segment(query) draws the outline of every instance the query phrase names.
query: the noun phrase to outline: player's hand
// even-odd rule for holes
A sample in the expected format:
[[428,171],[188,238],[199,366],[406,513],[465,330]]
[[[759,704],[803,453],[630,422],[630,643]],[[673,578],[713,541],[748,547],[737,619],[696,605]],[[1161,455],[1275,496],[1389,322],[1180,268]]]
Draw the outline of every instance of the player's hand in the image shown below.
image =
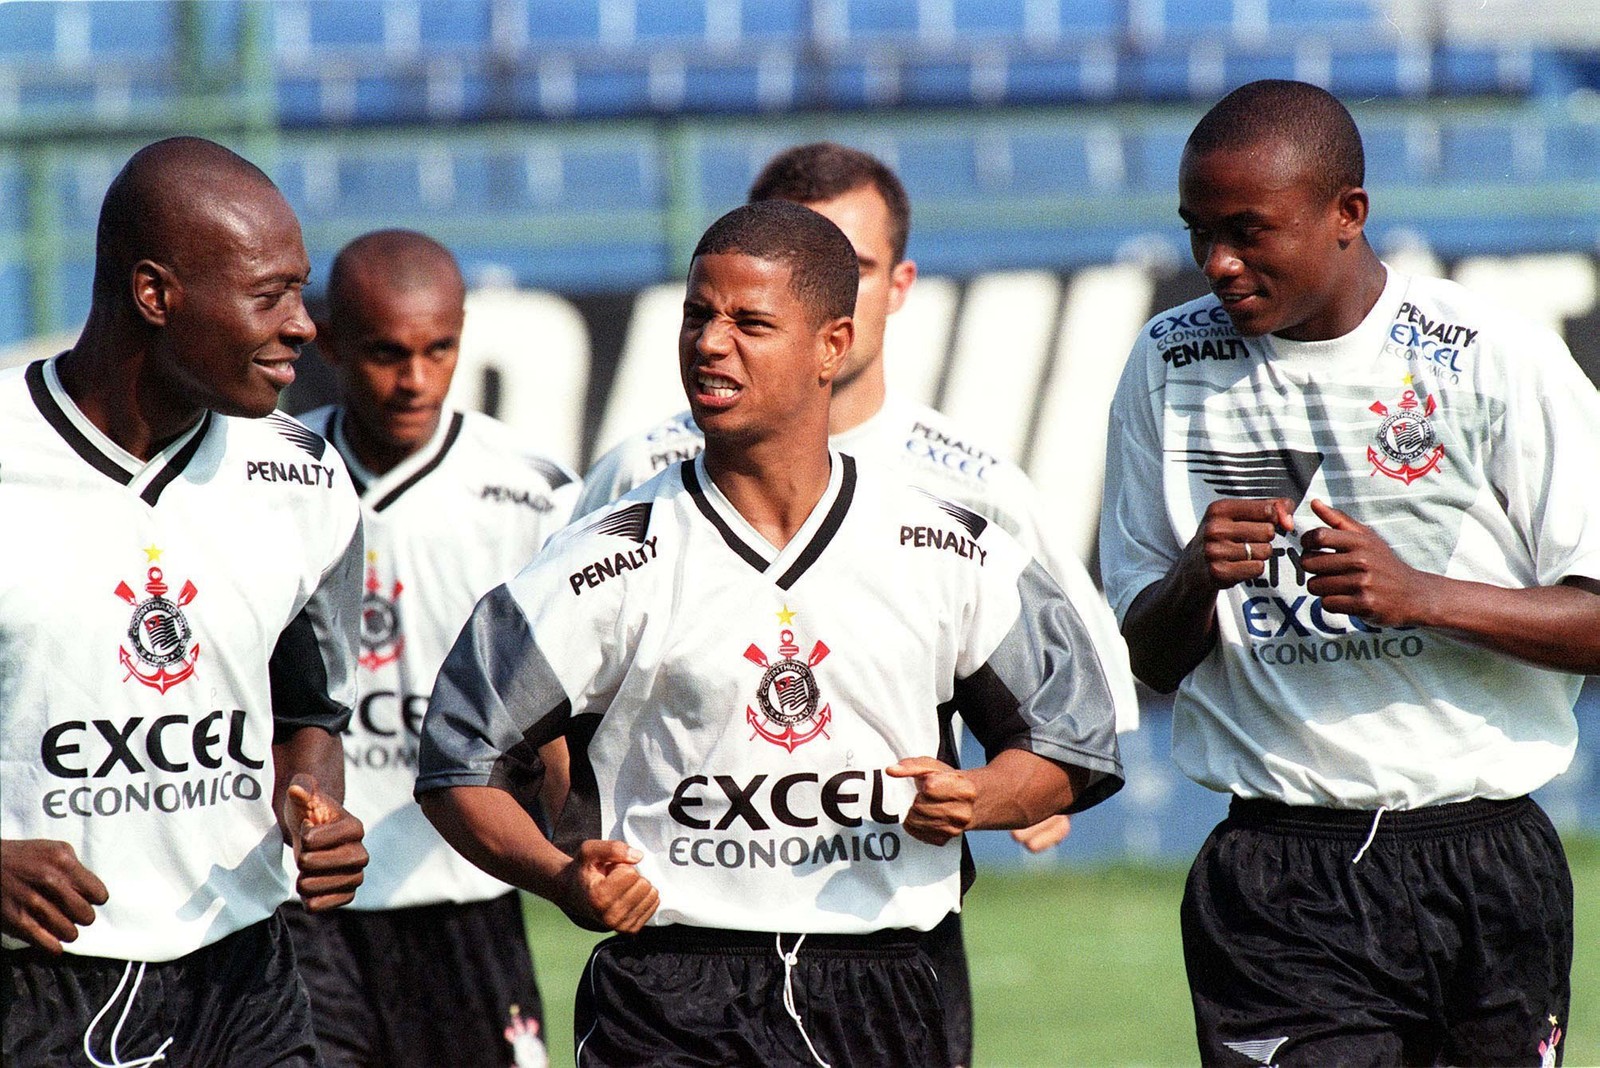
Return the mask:
[[580,845],[571,861],[558,876],[558,904],[571,914],[588,918],[611,930],[626,934],[638,933],[659,906],[659,892],[635,867],[643,857],[642,852],[624,842],[613,840],[588,840]]
[[1424,588],[1431,576],[1404,563],[1375,531],[1321,500],[1311,501],[1312,511],[1329,526],[1308,530],[1302,537],[1302,565],[1310,577],[1306,590],[1321,599],[1324,610],[1354,616],[1379,626],[1406,626],[1420,623],[1419,610],[1429,602]]
[[314,776],[302,772],[294,777],[285,795],[283,821],[289,831],[299,874],[295,887],[308,911],[319,912],[349,903],[363,880],[363,870],[370,859],[363,843],[364,827],[361,821],[335,800],[321,793]]
[[75,941],[80,927],[94,922],[94,906],[106,904],[109,894],[103,882],[80,862],[72,846],[64,841],[41,839],[11,839],[0,843],[0,930],[53,954],[63,953],[62,943]]
[[1293,503],[1286,498],[1266,499],[1225,498],[1214,501],[1207,508],[1197,532],[1185,550],[1185,565],[1204,576],[1204,581],[1219,590],[1261,577],[1271,556],[1274,537],[1293,530]]
[[885,769],[890,777],[916,779],[917,795],[902,820],[902,825],[912,837],[936,846],[944,845],[971,826],[975,815],[977,788],[970,778],[962,771],[932,757],[920,756],[901,760]]
[[1039,853],[1058,845],[1067,838],[1070,832],[1070,817],[1064,814],[1056,814],[1026,828],[1013,829],[1010,833],[1014,840],[1021,844],[1032,853]]

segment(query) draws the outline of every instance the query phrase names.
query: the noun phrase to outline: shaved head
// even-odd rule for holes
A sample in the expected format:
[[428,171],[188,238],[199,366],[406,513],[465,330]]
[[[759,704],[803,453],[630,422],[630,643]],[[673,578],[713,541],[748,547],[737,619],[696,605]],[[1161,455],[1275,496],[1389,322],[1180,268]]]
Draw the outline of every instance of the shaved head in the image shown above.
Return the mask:
[[356,314],[366,301],[366,291],[372,288],[391,294],[400,294],[419,289],[444,290],[464,300],[465,286],[455,257],[447,248],[432,238],[415,231],[394,229],[372,232],[355,239],[337,255],[331,269],[328,286],[329,322],[336,329]]
[[1320,192],[1329,197],[1364,184],[1364,153],[1359,132],[1349,112],[1339,100],[1325,90],[1305,82],[1269,79],[1249,83],[1229,93],[1202,118],[1186,142],[1185,157],[1217,150],[1240,150],[1268,146],[1285,146],[1292,149],[1304,165]]
[[272,181],[258,167],[221,145],[199,137],[175,137],[153,143],[135,153],[112,182],[103,201],[97,229],[94,293],[97,300],[109,300],[115,307],[129,300],[131,271],[138,262],[148,259],[182,272],[193,267],[215,242],[218,229],[236,227],[241,206],[258,204],[263,196],[285,204]]

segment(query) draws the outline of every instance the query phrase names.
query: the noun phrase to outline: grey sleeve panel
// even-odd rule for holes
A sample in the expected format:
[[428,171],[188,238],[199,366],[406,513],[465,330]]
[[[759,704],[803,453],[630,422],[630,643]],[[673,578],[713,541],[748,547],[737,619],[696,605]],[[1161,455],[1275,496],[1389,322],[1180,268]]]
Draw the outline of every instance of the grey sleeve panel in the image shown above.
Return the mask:
[[528,620],[504,584],[487,593],[479,602],[446,659],[437,678],[421,730],[416,793],[458,785],[494,785],[509,789],[518,765],[527,764],[538,747],[560,736],[570,715],[570,703],[556,675],[537,646]]
[[324,573],[309,599],[280,635],[268,663],[274,723],[274,744],[280,744],[301,727],[318,726],[335,733],[343,732],[349,721],[356,698],[355,669],[359,652],[364,541],[363,528],[358,521],[341,555]]
[[1086,626],[1065,596],[1037,561],[1031,561],[1017,580],[1021,605],[1016,622],[982,667],[957,683],[952,702],[991,759],[1004,749],[1021,748],[1063,765],[1089,771],[1088,785],[1068,811],[1082,811],[1108,798],[1124,784],[1115,729],[1115,713],[1111,687]]

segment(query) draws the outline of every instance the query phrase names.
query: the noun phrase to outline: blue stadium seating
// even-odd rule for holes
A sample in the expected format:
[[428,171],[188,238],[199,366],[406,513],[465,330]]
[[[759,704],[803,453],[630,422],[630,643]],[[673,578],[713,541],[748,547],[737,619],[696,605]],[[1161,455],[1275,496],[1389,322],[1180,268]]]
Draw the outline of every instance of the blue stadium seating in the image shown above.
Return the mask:
[[27,337],[30,333],[28,317],[29,307],[29,271],[23,263],[16,261],[0,261],[0,341]]

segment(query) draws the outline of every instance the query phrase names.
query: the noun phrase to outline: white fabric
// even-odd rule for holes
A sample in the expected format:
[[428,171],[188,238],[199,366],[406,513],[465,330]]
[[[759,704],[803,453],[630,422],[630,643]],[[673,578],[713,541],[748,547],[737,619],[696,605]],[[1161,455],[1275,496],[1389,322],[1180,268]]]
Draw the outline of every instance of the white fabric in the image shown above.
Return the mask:
[[1106,590],[1120,618],[1140,592],[1166,574],[1218,495],[1291,498],[1296,531],[1275,539],[1265,578],[1233,587],[1219,598],[1220,643],[1181,685],[1175,704],[1174,758],[1190,777],[1213,789],[1300,805],[1399,810],[1476,798],[1509,798],[1534,790],[1567,767],[1577,743],[1572,709],[1582,678],[1538,668],[1432,630],[1378,628],[1322,609],[1297,569],[1300,534],[1321,524],[1309,507],[1319,497],[1376,530],[1404,561],[1422,570],[1510,588],[1554,584],[1570,576],[1600,577],[1600,500],[1593,469],[1600,452],[1600,400],[1557,336],[1445,281],[1390,272],[1383,295],[1361,325],[1340,339],[1305,343],[1238,337],[1214,298],[1204,297],[1151,319],[1136,342],[1112,409],[1101,548]]
[[351,909],[385,909],[496,898],[511,889],[462,857],[438,835],[412,798],[416,769],[416,737],[436,673],[478,598],[530,562],[548,536],[565,523],[579,488],[576,476],[555,462],[531,452],[510,428],[477,412],[445,412],[432,440],[381,477],[362,468],[345,435],[346,417],[331,405],[301,416],[308,426],[328,436],[348,465],[360,491],[367,549],[358,707],[345,736],[346,805],[365,821],[370,862]]
[[284,629],[305,624],[312,658],[285,665],[329,705],[295,713],[335,729],[354,702],[356,572],[360,551],[359,508],[342,463],[331,447],[284,415],[249,421],[214,415],[144,464],[114,445],[80,414],[60,388],[52,362],[0,374],[0,634],[0,805],[6,838],[65,840],[108,887],[110,898],[66,952],[138,961],[172,960],[266,917],[288,897],[281,834],[271,809],[273,714],[268,662]]

